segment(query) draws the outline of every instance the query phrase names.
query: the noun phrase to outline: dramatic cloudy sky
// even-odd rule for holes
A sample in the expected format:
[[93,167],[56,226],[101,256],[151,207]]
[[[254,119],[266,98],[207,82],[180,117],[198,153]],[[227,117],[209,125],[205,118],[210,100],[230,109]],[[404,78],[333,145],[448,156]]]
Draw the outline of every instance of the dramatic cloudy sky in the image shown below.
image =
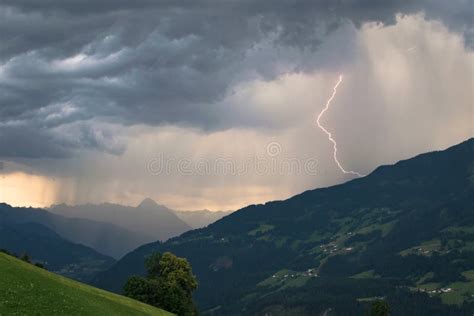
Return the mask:
[[354,0],[196,1],[146,0],[0,0],[0,200],[16,205],[46,206],[55,203],[113,202],[135,204],[145,197],[151,197],[163,204],[180,209],[235,209],[247,204],[285,198],[308,189],[340,183],[354,176],[340,172],[333,159],[332,144],[315,123],[341,73],[343,78],[333,102],[320,121],[338,142],[338,158],[345,169],[367,174],[379,165],[392,163],[426,151],[446,148],[474,135],[474,24],[474,5],[472,0],[424,0],[403,1]]

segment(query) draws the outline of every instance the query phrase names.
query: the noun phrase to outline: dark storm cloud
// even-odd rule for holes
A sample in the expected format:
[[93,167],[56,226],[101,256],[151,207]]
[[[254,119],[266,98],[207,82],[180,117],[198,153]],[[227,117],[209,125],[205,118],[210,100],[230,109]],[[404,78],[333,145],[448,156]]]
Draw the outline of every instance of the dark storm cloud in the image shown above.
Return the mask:
[[82,149],[92,149],[115,155],[123,153],[124,145],[118,142],[112,130],[89,125],[79,124],[78,125],[68,126],[66,131],[60,128],[56,129],[47,129],[36,126],[32,127],[28,126],[0,126],[0,156],[6,158],[13,158],[17,157],[26,158],[67,158],[72,157],[75,152]]
[[8,128],[0,127],[0,156],[7,158],[17,157],[30,158],[47,158],[51,157],[56,158],[65,158],[69,156],[68,148],[58,142],[55,135],[43,129],[33,129],[25,127],[19,128]]
[[[119,154],[124,145],[107,143],[112,137],[93,124],[84,124],[76,131],[77,123],[95,119],[124,124],[184,124],[207,130],[219,129],[249,124],[239,119],[238,110],[230,111],[218,103],[234,84],[256,76],[270,80],[282,72],[294,70],[309,71],[313,65],[304,58],[294,60],[282,70],[277,66],[286,49],[291,48],[301,52],[314,51],[327,36],[344,24],[351,23],[358,26],[367,21],[378,21],[388,24],[393,23],[396,14],[424,11],[429,18],[439,19],[454,30],[465,35],[467,44],[472,43],[472,5],[467,1],[378,1],[374,0],[278,1],[210,1],[98,0],[94,1],[64,0],[2,0],[0,7],[0,157],[64,157],[72,154],[73,149],[90,148]],[[62,137],[67,129],[79,133],[77,137]]]

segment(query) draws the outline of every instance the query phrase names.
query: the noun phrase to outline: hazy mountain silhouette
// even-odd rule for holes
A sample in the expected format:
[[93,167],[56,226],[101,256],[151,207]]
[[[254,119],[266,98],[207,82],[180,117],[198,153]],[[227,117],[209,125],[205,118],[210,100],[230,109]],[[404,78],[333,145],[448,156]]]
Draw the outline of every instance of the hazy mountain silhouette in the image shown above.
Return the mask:
[[116,204],[106,203],[96,205],[90,204],[71,206],[63,204],[54,206],[50,208],[50,212],[68,217],[88,219],[91,220],[105,222],[121,227],[146,237],[144,243],[159,240],[165,240],[171,237],[177,236],[182,233],[191,229],[190,226],[176,216],[173,210],[158,204],[151,199],[146,198],[136,207],[125,206]]

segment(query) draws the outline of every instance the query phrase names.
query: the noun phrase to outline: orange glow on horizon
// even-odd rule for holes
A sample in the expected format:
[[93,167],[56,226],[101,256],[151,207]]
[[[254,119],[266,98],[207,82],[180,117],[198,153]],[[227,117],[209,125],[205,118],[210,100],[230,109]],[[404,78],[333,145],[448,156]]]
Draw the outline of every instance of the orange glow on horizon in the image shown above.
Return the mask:
[[13,206],[24,207],[48,207],[55,202],[56,196],[59,186],[53,179],[37,175],[20,172],[13,172],[15,173],[3,174],[0,175],[0,202],[7,203]]

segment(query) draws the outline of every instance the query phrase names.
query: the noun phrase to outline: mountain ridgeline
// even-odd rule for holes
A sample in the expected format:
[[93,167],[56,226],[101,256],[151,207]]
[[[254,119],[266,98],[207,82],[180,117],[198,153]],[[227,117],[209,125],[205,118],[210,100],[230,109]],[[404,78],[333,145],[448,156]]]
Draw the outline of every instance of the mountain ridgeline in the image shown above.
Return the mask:
[[143,244],[158,240],[165,240],[178,235],[192,228],[183,221],[175,214],[173,210],[161,205],[150,199],[145,199],[136,207],[107,203],[97,205],[93,204],[70,206],[64,204],[52,206],[49,211],[59,215],[71,218],[80,218],[107,223],[130,231],[137,235],[141,235],[140,243],[135,243],[133,248],[122,249],[119,255],[122,255]]
[[[37,223],[55,232],[63,238],[72,242],[81,244],[89,247],[101,253],[115,258],[119,258],[126,253],[145,243],[150,241],[150,237],[138,232],[133,232],[125,228],[109,223],[79,218],[70,218],[55,214],[42,209],[12,207],[9,205],[0,203],[0,222],[5,227],[11,225],[30,223]],[[15,251],[14,249],[8,249],[6,250]]]
[[142,246],[124,257],[107,271],[98,274],[93,283],[103,288],[119,292],[129,275],[144,273],[143,259],[154,251],[169,251],[189,260],[200,283],[195,297],[202,312],[212,315],[268,314],[329,315],[362,315],[371,301],[384,296],[391,306],[393,315],[471,315],[474,305],[474,138],[446,150],[428,153],[388,166],[379,167],[369,175],[340,185],[308,191],[287,200],[270,202],[263,205],[251,205],[229,215],[205,228],[191,231],[165,242],[156,242]]
[[[195,214],[191,212],[177,212],[159,204],[150,199],[145,199],[138,207],[131,207],[107,203],[98,205],[91,204],[74,206],[57,205],[47,210],[41,209],[12,207],[6,204],[0,204],[0,248],[19,255],[26,253],[31,257],[34,262],[42,263],[51,271],[79,280],[88,281],[96,273],[106,269],[120,257],[142,245],[157,240],[165,240],[191,229],[190,225],[197,227],[205,226],[228,213],[222,212],[199,211]],[[185,220],[178,218],[182,216]]]

